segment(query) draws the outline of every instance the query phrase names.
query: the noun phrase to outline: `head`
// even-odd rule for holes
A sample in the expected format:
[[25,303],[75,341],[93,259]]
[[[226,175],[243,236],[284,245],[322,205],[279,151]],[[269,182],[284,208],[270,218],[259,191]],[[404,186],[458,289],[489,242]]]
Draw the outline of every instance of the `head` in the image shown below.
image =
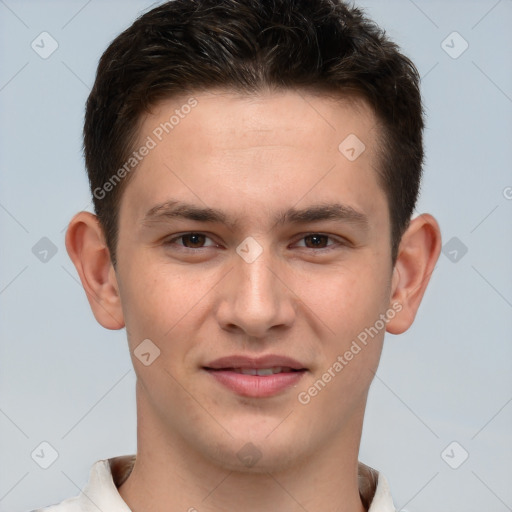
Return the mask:
[[[110,329],[126,328],[138,380],[139,421],[165,432],[230,468],[241,465],[236,451],[248,441],[262,448],[261,469],[292,462],[289,441],[299,442],[304,458],[318,452],[340,435],[360,431],[367,392],[378,363],[385,330],[400,334],[412,323],[441,247],[436,221],[427,214],[411,221],[420,183],[423,155],[422,138],[423,122],[418,73],[413,65],[361,11],[340,1],[173,0],[145,14],[113,41],[101,58],[94,86],[87,103],[84,132],[85,158],[97,217],[82,212],[71,222],[66,241],[98,322]],[[231,356],[270,357],[265,364],[272,365],[274,355],[291,357],[300,366],[301,376],[292,386],[266,398],[232,391],[213,376],[217,359]],[[137,356],[138,347],[148,338],[144,350],[154,355],[147,366]],[[268,435],[292,408],[294,418]]]

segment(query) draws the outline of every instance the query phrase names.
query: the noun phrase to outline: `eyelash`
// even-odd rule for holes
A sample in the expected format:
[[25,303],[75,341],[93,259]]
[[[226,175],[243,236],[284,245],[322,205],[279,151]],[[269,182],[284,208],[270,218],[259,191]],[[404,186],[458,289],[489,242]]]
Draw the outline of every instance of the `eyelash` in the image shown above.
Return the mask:
[[[301,236],[297,241],[301,241],[309,237],[315,236],[326,237],[334,242],[325,247],[317,248],[301,246],[301,248],[313,250],[316,252],[324,252],[329,251],[339,246],[347,246],[349,242],[336,239],[330,235],[319,232],[310,232]],[[204,236],[215,243],[209,236],[201,232],[187,232],[169,239],[164,242],[164,245],[168,246],[173,245],[177,241],[191,235],[199,235]],[[218,246],[218,244],[208,246],[195,248],[184,247],[183,245],[179,246],[180,250],[191,251],[196,251],[210,247]]]

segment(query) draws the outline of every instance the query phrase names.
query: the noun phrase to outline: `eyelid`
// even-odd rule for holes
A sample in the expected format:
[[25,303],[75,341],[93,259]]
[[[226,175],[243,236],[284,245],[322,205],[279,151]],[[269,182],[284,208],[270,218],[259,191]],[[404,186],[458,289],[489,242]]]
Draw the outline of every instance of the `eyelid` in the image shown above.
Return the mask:
[[316,235],[317,235],[326,237],[334,243],[329,244],[325,247],[317,248],[312,248],[301,246],[301,248],[312,250],[317,252],[330,250],[335,247],[351,245],[347,239],[327,233],[313,231],[300,234],[300,235],[292,245],[293,245],[300,241],[303,241],[306,237]]
[[210,236],[207,233],[198,231],[190,231],[177,234],[173,234],[170,238],[166,237],[164,240],[164,245],[175,245],[176,241],[185,237],[192,234],[205,236],[205,238],[209,239],[214,243],[211,245],[205,246],[197,248],[192,248],[186,247],[182,245],[176,245],[181,249],[191,251],[195,251],[206,248],[213,247],[217,247],[220,245]]

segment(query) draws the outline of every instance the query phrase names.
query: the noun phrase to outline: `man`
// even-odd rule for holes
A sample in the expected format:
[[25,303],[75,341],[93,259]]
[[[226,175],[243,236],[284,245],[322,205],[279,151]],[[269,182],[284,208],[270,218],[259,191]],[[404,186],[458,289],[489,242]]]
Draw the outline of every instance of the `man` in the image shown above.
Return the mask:
[[174,0],[149,11],[113,41],[100,60],[96,80],[87,103],[84,133],[85,158],[97,215],[81,212],[71,219],[65,245],[76,267],[97,321],[107,329],[125,328],[137,379],[138,454],[96,462],[83,494],[47,509],[52,512],[94,510],[113,511],[293,511],[386,512],[394,509],[387,482],[377,471],[357,461],[367,395],[379,361],[385,332],[400,334],[411,326],[441,249],[438,223],[427,213],[411,219],[419,188],[423,156],[422,139],[423,122],[417,70],[372,22],[340,0]]

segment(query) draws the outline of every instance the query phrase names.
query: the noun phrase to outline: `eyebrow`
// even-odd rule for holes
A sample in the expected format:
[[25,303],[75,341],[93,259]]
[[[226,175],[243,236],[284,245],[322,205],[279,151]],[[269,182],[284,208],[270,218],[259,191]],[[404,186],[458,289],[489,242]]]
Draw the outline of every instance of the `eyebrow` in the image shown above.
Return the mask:
[[337,203],[328,203],[326,204],[313,205],[303,209],[299,209],[291,208],[286,211],[279,214],[275,219],[276,224],[282,225],[287,223],[294,224],[306,223],[320,221],[331,220],[357,224],[367,228],[369,224],[368,217],[364,214],[356,210],[350,206]]
[[148,210],[143,219],[142,223],[146,225],[150,223],[167,220],[168,219],[179,218],[203,222],[216,223],[224,224],[231,228],[236,227],[236,223],[230,222],[225,213],[220,210],[207,207],[200,207],[192,204],[171,200],[157,205]]
[[[275,225],[300,224],[329,220],[355,224],[366,229],[369,225],[368,216],[350,206],[339,203],[322,203],[301,209],[291,208],[277,213],[273,220]],[[208,207],[200,207],[196,205],[179,201],[171,200],[155,206],[148,210],[143,219],[142,224],[149,225],[155,222],[178,218],[202,222],[224,224],[233,231],[240,225],[238,221],[229,220],[227,214],[221,210]]]

